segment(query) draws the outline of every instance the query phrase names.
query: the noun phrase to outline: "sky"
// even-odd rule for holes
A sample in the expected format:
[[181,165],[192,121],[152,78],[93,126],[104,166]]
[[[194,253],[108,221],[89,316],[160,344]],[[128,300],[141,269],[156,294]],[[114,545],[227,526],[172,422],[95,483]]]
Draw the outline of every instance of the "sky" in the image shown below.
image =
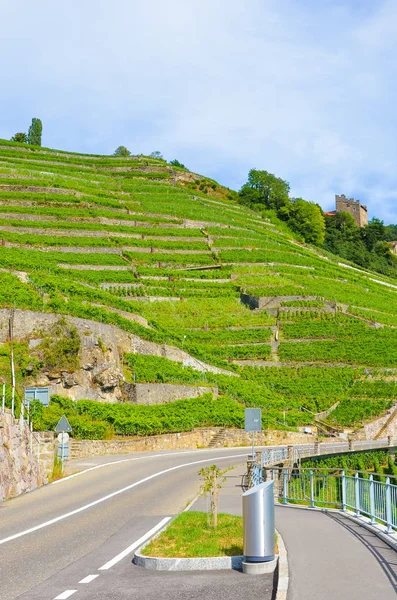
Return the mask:
[[166,0],[69,0],[63,3],[50,0],[0,0],[0,137],[9,139],[16,131],[27,131],[33,116],[43,121],[43,146],[97,154],[112,154],[118,145],[126,145],[134,155],[159,150],[168,161],[175,157],[191,169],[236,190],[246,181],[249,168],[265,169],[290,182],[291,195],[319,203],[326,210],[333,209],[335,193],[357,198],[368,205],[370,219],[376,215],[387,223],[397,223],[397,102],[397,0]]

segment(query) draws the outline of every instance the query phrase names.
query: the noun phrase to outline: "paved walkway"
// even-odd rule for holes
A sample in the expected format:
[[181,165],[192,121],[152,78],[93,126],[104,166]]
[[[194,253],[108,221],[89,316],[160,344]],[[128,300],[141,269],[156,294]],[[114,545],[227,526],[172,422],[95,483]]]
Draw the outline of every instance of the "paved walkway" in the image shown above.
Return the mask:
[[[395,600],[397,592],[397,553],[374,535],[339,512],[323,512],[295,507],[278,505],[276,509],[276,526],[283,538],[288,552],[290,582],[288,596],[289,600]],[[220,511],[241,514],[242,507],[239,471],[235,470],[228,474],[228,481],[220,492]],[[201,497],[191,510],[206,510],[206,501]]]
[[276,506],[276,525],[282,536],[287,547],[290,573],[290,584],[288,600],[395,600],[397,591],[397,553],[369,531],[355,523],[340,513],[327,512],[283,506]]

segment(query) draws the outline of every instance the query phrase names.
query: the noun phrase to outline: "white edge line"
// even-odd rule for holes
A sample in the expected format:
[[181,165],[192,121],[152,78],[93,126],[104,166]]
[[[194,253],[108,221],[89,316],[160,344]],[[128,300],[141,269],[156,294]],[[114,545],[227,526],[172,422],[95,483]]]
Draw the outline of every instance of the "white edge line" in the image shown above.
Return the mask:
[[[54,481],[49,485],[56,485],[84,474],[101,468],[122,463],[135,461],[154,458],[158,458],[172,456],[177,456],[187,454],[194,454],[200,452],[227,451],[227,450],[236,451],[247,448],[247,452],[249,455],[249,448],[244,446],[226,449],[227,448],[211,448],[196,450],[198,449],[175,452],[164,453],[152,455],[146,455],[138,457],[122,459],[109,462],[94,466],[72,474]],[[261,448],[265,447],[270,449],[273,448],[278,448],[278,446],[257,446],[257,448]]]
[[89,583],[95,579],[100,575],[98,574],[92,574],[87,576],[78,582],[80,584],[84,584]]
[[182,468],[217,460],[229,460],[235,458],[240,458],[246,456],[246,453],[242,454],[225,456],[221,457],[213,457],[187,463],[180,464],[158,472],[127,486],[100,498],[88,504],[82,506],[72,511],[63,514],[50,520],[28,529],[0,540],[0,545],[34,532],[43,528],[54,524],[60,521],[86,510],[101,503],[126,491],[128,491],[144,483],[164,474],[181,469]]
[[167,517],[162,519],[159,523],[120,553],[97,570],[107,570],[113,566],[133,551],[139,547],[153,535],[162,528],[170,521],[172,517]]
[[66,590],[66,591],[57,596],[54,600],[65,600],[78,591],[76,590]]

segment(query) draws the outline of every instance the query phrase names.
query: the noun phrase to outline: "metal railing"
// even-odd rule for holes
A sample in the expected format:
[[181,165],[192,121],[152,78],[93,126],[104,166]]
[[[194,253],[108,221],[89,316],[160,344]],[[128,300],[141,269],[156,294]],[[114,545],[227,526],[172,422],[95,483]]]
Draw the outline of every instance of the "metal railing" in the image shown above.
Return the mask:
[[256,454],[256,462],[261,466],[276,465],[290,459],[292,462],[297,463],[300,459],[315,456],[343,453],[364,450],[372,450],[390,447],[397,446],[397,438],[388,438],[377,440],[341,442],[301,444],[292,446],[275,446],[266,448]]
[[257,482],[274,480],[275,498],[282,503],[302,504],[313,508],[329,507],[353,511],[356,516],[367,516],[372,524],[379,523],[384,524],[388,533],[397,531],[397,481],[394,477],[357,471],[353,472],[337,469],[303,469],[275,467],[261,469],[258,464]]

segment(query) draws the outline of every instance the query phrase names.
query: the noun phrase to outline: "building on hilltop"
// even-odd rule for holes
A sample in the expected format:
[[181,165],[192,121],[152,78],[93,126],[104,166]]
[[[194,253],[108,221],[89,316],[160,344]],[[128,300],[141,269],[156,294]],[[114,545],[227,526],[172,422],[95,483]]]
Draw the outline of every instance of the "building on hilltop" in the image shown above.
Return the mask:
[[341,212],[347,212],[352,215],[356,224],[360,227],[362,227],[368,224],[368,211],[367,206],[362,205],[359,200],[354,200],[354,198],[349,199],[343,194],[335,196],[336,206],[336,213]]

